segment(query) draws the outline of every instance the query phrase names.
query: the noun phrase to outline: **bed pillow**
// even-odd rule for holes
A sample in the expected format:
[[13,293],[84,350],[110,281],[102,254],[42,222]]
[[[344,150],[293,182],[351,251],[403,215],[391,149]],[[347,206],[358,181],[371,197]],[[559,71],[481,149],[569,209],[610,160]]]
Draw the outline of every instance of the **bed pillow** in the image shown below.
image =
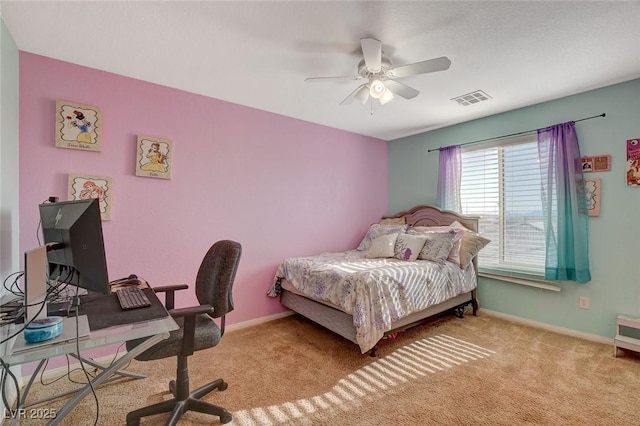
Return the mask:
[[427,236],[418,234],[408,234],[404,233],[398,235],[395,244],[394,257],[401,260],[413,261],[417,259],[427,239]]
[[451,249],[447,258],[447,260],[456,264],[460,265],[460,257],[461,241],[465,231],[462,229],[457,228],[453,228],[449,226],[435,226],[431,227],[419,226],[417,227],[413,227],[410,231],[410,233],[417,233],[415,234],[425,233],[442,232],[453,231],[455,234],[452,248]]
[[406,231],[406,225],[393,225],[371,224],[367,233],[357,248],[357,250],[362,251],[368,250],[370,245],[373,240],[381,236],[385,235],[403,233]]
[[368,250],[366,251],[365,256],[367,258],[389,258],[393,257],[395,253],[394,248],[395,250],[396,240],[399,234],[387,234],[389,235],[384,235],[377,238],[372,241]]
[[419,259],[440,262],[447,260],[453,247],[456,236],[456,232],[452,230],[440,231],[425,233],[423,233],[427,238],[423,247],[417,258]]
[[466,231],[464,235],[461,243],[460,256],[460,265],[463,269],[467,267],[472,260],[479,252],[482,249],[492,241],[472,231]]
[[460,254],[460,264],[461,268],[466,268],[472,260],[479,252],[482,249],[492,241],[484,237],[473,231],[472,231],[465,227],[457,221],[456,221],[450,225],[452,228],[461,229],[464,231],[461,241]]

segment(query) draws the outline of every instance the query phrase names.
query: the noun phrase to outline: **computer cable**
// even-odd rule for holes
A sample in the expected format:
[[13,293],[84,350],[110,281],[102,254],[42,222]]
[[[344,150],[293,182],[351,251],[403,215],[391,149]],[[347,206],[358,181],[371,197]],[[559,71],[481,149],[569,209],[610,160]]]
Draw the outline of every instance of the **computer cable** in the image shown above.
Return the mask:
[[64,300],[70,300],[72,296],[71,297],[71,293],[75,288],[77,291],[77,286],[71,283],[74,277],[76,272],[75,268],[67,271],[65,277],[59,276],[56,278],[56,282],[60,285],[60,292],[66,291],[65,298]]
[[[71,378],[71,373],[82,370],[78,367],[72,369],[69,355],[65,355],[67,366],[67,372],[47,382],[44,381],[44,374],[46,371],[48,364],[48,358],[45,362],[40,371],[39,377],[39,381],[41,385],[46,386],[53,384],[66,377],[72,383],[86,385],[86,382],[80,382]],[[95,378],[96,377],[90,374],[91,377]]]
[[[17,271],[19,272],[14,272],[8,275],[3,281],[3,288],[16,296],[24,294],[22,290],[19,286],[18,284],[18,280],[24,275],[24,271]],[[7,287],[7,281],[8,281],[10,277],[15,276],[13,275],[17,275],[14,279],[10,287]]]
[[[120,351],[127,342],[123,342],[116,348],[116,352],[113,358],[109,363],[107,367],[102,368],[103,370],[110,367],[114,364],[117,359],[118,355]],[[73,370],[67,371],[69,372],[65,375],[69,375],[69,379],[72,383],[81,384],[88,384],[85,382],[79,382],[75,380],[70,377],[70,373],[77,370],[80,370],[80,368],[74,368]],[[93,373],[87,373],[94,379],[99,368],[94,366]],[[126,370],[130,366],[131,362],[130,360],[126,365],[120,367],[119,369]],[[67,358],[68,369],[70,368],[69,361]],[[96,360],[92,358],[89,358],[91,361],[96,362]],[[56,379],[57,380],[60,378]]]
[[50,288],[54,289],[48,297],[49,302],[61,302],[71,300],[70,293],[69,283],[60,280],[60,275],[55,280],[53,284],[50,284]]
[[41,302],[35,303],[27,306],[40,306],[36,314],[29,321],[25,321],[23,325],[16,331],[12,334],[1,340],[0,341],[0,345],[10,340],[16,336],[24,331],[29,324],[43,311],[46,306],[46,296]]
[[[76,328],[76,351],[80,365],[84,373],[93,395],[96,403],[96,415],[94,423],[94,426],[96,426],[98,422],[100,410],[99,402],[97,396],[96,392],[93,386],[93,384],[85,367],[81,356],[80,355],[80,349],[79,344],[80,340],[79,335],[79,316],[77,315],[75,316]],[[76,286],[76,295],[74,301],[76,305],[79,305],[78,292],[77,294],[78,289]],[[76,309],[79,309],[79,306],[76,306]]]
[[[47,306],[48,296],[50,293],[56,291],[56,287],[51,288],[47,289],[47,293],[42,301],[35,303],[26,305],[27,307],[32,306],[39,306],[39,308],[35,315],[28,321],[25,321],[20,328],[13,333],[2,340],[0,340],[0,345],[10,340],[24,331],[29,324],[42,313],[46,306]],[[5,321],[0,323],[0,325],[3,325],[16,322],[17,318],[7,318]],[[23,310],[23,315],[26,315],[26,311]]]
[[[113,365],[117,359],[117,357],[121,348],[127,343],[125,342],[123,342],[117,347],[116,352],[114,355],[114,356],[109,365]],[[126,367],[130,364],[130,360],[128,364],[126,364],[128,365],[121,368],[122,369],[126,369]]]
[[6,384],[7,382],[7,376],[11,377],[16,393],[16,404],[19,404],[20,398],[20,388],[19,383],[16,377],[10,369],[10,365],[6,364],[2,358],[0,358],[0,363],[2,367],[2,371],[0,381],[0,391],[2,394],[2,398],[5,408],[5,409],[9,409],[14,405],[9,403],[7,396]]

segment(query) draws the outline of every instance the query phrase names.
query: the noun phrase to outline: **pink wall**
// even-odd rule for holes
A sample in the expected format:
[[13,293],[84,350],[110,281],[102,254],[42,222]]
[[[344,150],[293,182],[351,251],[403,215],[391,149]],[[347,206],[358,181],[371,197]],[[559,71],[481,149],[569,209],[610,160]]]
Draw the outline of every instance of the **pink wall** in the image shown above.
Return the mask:
[[[388,198],[388,158],[386,142],[218,100],[32,54],[20,52],[20,243],[22,251],[37,245],[38,205],[50,195],[66,200],[68,172],[110,176],[114,181],[112,220],[102,222],[110,278],[115,279],[133,273],[143,276],[153,285],[193,282],[201,259],[212,243],[221,239],[233,239],[243,244],[243,255],[234,288],[235,311],[227,317],[228,325],[284,311],[278,301],[265,296],[279,262],[286,257],[355,248],[370,224],[386,213]],[[54,120],[56,99],[101,107],[103,116],[103,152],[88,152],[54,147]],[[173,142],[174,160],[171,180],[135,177],[135,147],[137,134],[168,138]],[[185,291],[176,302],[182,307],[196,302],[191,292]]]

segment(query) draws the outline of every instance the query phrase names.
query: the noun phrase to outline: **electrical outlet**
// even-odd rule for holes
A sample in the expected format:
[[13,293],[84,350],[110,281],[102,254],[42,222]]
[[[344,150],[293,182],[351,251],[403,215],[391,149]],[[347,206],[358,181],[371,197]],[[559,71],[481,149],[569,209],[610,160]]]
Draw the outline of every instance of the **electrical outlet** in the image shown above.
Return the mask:
[[589,309],[589,298],[584,296],[580,296],[579,299],[579,307],[583,309]]

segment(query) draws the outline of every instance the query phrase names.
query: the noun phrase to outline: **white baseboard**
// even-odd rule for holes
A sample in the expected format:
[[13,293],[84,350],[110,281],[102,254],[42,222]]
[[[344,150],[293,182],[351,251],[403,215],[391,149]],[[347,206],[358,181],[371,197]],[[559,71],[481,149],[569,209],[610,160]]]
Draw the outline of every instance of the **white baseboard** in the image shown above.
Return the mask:
[[480,308],[480,312],[492,316],[533,327],[538,328],[573,337],[581,338],[590,341],[610,345],[614,343],[613,338],[608,338],[601,336],[552,325],[547,324],[527,319],[512,315],[486,309],[487,308]]
[[296,314],[292,310],[284,312],[268,316],[254,319],[242,322],[227,326],[226,327],[225,331],[229,332],[242,329],[282,318]]

